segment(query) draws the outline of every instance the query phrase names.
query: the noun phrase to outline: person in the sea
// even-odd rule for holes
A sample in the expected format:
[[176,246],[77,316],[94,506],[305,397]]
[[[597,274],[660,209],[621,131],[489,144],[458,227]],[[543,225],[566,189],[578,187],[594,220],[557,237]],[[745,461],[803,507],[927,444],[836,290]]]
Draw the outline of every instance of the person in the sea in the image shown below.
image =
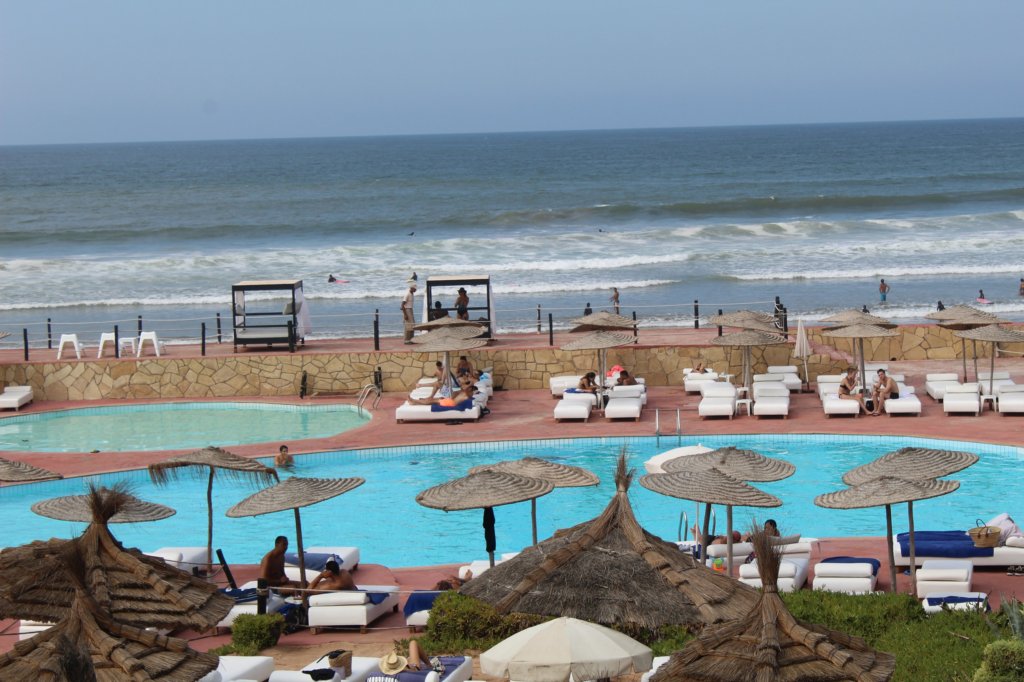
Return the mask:
[[615,314],[619,314],[620,312],[619,291],[616,287],[612,287],[612,295],[609,300],[612,304],[614,309]]
[[846,369],[846,375],[839,384],[838,397],[845,400],[854,400],[859,403],[861,411],[865,414],[870,414],[866,406],[864,396],[859,393],[854,393],[857,386],[857,377],[858,371],[852,367]]
[[328,283],[335,283],[337,280],[333,274],[329,274],[328,280]]
[[891,287],[886,283],[884,279],[881,278],[879,288],[880,302],[886,302],[887,298],[887,293],[890,291]]
[[982,289],[979,289],[978,297],[978,301],[980,302],[986,300],[987,300],[985,295]]
[[469,298],[465,288],[460,287],[458,290],[458,295],[455,301],[455,307],[458,319],[463,320],[469,320],[468,312]]
[[287,537],[282,535],[275,538],[274,548],[265,555],[261,561],[259,577],[265,581],[269,587],[299,587],[298,583],[289,579],[284,570],[286,553],[289,545]]
[[878,416],[882,411],[885,402],[890,399],[899,399],[899,391],[897,383],[887,374],[885,369],[877,369],[877,379],[873,387],[873,410],[872,415]]
[[1021,278],[1020,279],[1019,290],[1019,294],[1020,296],[1024,296],[1024,277],[1023,277]]
[[937,307],[936,310],[939,311],[944,311],[945,307],[942,301],[940,299],[937,303]]
[[401,304],[401,311],[403,316],[404,330],[404,340],[405,344],[411,344],[414,333],[414,319],[413,306],[415,294],[417,290],[416,282],[412,281],[409,285],[408,291]]
[[619,375],[616,381],[616,385],[625,386],[633,385],[637,385],[638,383],[635,377],[631,376],[627,370],[623,369],[619,371]]
[[[590,302],[587,302],[583,312],[583,316],[590,316],[593,312]],[[1024,289],[1024,280],[1022,280],[1022,289]],[[1024,294],[1024,291],[1021,292]]]
[[339,564],[335,560],[330,560],[325,563],[325,568],[310,584],[310,589],[333,590],[354,590],[358,589],[352,578],[350,573],[346,570],[340,568]]
[[281,445],[279,449],[278,453],[275,457],[275,467],[288,468],[295,466],[293,458],[289,453],[289,449],[287,445]]

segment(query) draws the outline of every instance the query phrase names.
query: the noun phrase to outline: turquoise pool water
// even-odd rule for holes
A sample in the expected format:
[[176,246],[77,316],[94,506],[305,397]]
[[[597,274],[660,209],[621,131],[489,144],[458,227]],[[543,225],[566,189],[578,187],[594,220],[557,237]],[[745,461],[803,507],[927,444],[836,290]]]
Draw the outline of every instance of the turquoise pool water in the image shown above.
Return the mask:
[[251,443],[278,442],[331,436],[364,424],[370,419],[367,413],[351,405],[294,405],[234,402],[220,403],[164,403],[72,409],[0,419],[0,450],[44,452],[85,452],[150,451],[204,447],[213,444],[224,447]]
[[[466,473],[471,466],[531,455],[589,468],[601,477],[600,487],[557,490],[537,501],[540,538],[598,515],[612,496],[616,455],[625,444],[632,465],[641,471],[643,460],[678,445],[739,446],[792,461],[798,470],[789,480],[757,485],[783,499],[784,506],[770,510],[735,509],[736,526],[748,526],[752,518],[777,518],[781,531],[819,537],[879,535],[885,532],[883,509],[836,511],[813,507],[814,495],[841,488],[841,473],[898,447],[917,446],[968,450],[981,455],[981,462],[951,478],[961,481],[962,489],[950,495],[914,505],[918,529],[962,528],[1005,511],[1024,517],[1024,486],[1006,484],[1019,479],[1024,463],[1024,451],[1020,448],[914,438],[855,436],[770,435],[685,438],[612,438],[530,441],[409,447],[312,454],[298,457],[295,474],[305,476],[362,476],[368,481],[359,489],[301,511],[306,545],[359,545],[364,561],[397,567],[485,559],[480,510],[447,513],[418,506],[413,498],[420,490]],[[179,514],[161,522],[114,526],[114,534],[128,545],[148,550],[168,545],[204,545],[206,524],[205,480],[182,480],[162,489],[150,485],[146,472],[130,472],[0,489],[0,504],[5,522],[5,544],[14,545],[51,537],[71,537],[82,526],[38,517],[28,509],[32,502],[59,495],[81,493],[88,479],[107,484],[126,480],[139,497],[171,505]],[[226,518],[225,510],[255,490],[245,484],[226,478],[215,482],[215,547],[223,548],[229,561],[255,563],[269,550],[274,536],[283,533],[294,540],[294,518],[290,512],[243,519]],[[694,504],[657,495],[636,484],[630,491],[634,510],[646,529],[666,539],[676,539],[681,510],[693,516]],[[531,541],[528,503],[496,508],[498,552],[516,551]],[[905,531],[905,506],[899,506],[893,515],[897,528]],[[725,529],[725,509],[718,509],[718,528]]]

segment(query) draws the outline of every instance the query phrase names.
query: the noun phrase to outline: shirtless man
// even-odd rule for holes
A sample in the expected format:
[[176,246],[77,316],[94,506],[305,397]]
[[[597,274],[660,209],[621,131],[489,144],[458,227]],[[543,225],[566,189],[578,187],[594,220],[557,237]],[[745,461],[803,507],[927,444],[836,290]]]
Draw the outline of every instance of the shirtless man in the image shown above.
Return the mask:
[[881,278],[879,288],[880,302],[886,302],[887,298],[887,293],[890,291],[891,287],[886,283],[884,279]]
[[263,557],[260,566],[260,578],[266,580],[268,587],[299,587],[299,583],[289,580],[284,570],[285,562],[285,554],[288,548],[288,539],[284,536],[276,536],[274,548]]
[[874,411],[871,413],[876,416],[881,413],[886,399],[899,399],[899,391],[897,383],[890,377],[889,377],[884,369],[878,369],[877,372],[878,379],[874,385],[873,397],[874,405]]
[[838,391],[838,398],[848,400],[854,400],[858,402],[864,414],[869,414],[865,402],[864,396],[860,393],[854,394],[853,392],[857,384],[857,377],[858,371],[851,367],[846,369],[846,375],[840,383]]
[[281,445],[278,453],[275,457],[275,466],[277,467],[288,468],[294,466],[293,457],[289,454],[289,449],[287,445]]
[[619,298],[620,296],[617,287],[612,287],[612,295],[609,300],[612,304],[614,309],[615,314],[620,314],[620,309]]
[[326,562],[324,571],[314,578],[310,585],[310,589],[333,590],[354,590],[358,589],[352,578],[350,573],[346,570],[341,569],[339,565],[336,561],[331,560]]
[[624,369],[619,372],[619,375],[616,381],[616,385],[625,386],[634,385],[638,384],[637,380],[632,376],[631,376],[627,370]]

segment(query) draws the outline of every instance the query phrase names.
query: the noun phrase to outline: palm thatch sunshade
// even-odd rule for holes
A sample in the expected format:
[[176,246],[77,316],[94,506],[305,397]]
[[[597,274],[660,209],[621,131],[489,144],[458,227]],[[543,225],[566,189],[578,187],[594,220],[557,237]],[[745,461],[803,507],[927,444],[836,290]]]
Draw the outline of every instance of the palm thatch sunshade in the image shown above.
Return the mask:
[[563,345],[560,349],[569,351],[584,350],[598,350],[598,370],[600,374],[599,385],[603,385],[606,374],[606,349],[614,347],[618,347],[634,343],[636,338],[624,334],[607,331],[592,331]]
[[19,483],[26,482],[35,482],[59,479],[64,477],[60,474],[53,472],[18,461],[14,461],[0,458],[0,482],[15,482]]
[[[88,494],[52,498],[35,503],[31,506],[31,510],[38,515],[57,520],[84,523],[93,522],[92,496]],[[116,514],[107,519],[107,523],[133,523],[159,521],[175,515],[176,511],[167,506],[142,500],[125,493],[126,499]],[[101,489],[101,493],[106,493],[108,489]]]
[[677,447],[650,458],[644,462],[645,471],[650,474],[661,473],[666,473],[664,468],[667,463],[675,459],[709,452],[713,449],[699,444],[698,445]]
[[255,516],[289,510],[294,511],[301,588],[306,586],[305,563],[300,512],[300,508],[324,501],[353,490],[365,483],[365,479],[359,477],[341,478],[311,478],[293,477],[251,495],[227,510],[226,515],[233,518]]
[[600,311],[594,314],[573,319],[571,323],[576,326],[569,333],[578,333],[590,331],[598,331],[616,329],[621,330],[625,329],[632,330],[637,326],[638,322],[628,317],[604,311]]
[[[1024,343],[1024,333],[1017,330],[1005,328],[992,324],[985,326],[953,332],[956,336],[974,341],[990,342],[991,346],[989,389],[989,395],[993,395],[994,371],[994,365],[998,343]],[[975,362],[977,362],[977,353],[975,353]],[[977,368],[975,371],[977,377]]]
[[899,336],[900,333],[879,325],[859,323],[825,331],[823,335],[834,338],[847,338],[856,340],[859,351],[859,368],[861,385],[866,386],[864,340],[866,338],[882,338]]
[[764,533],[757,532],[753,539],[762,586],[760,597],[749,612],[732,622],[707,627],[656,671],[650,682],[671,682],[677,680],[700,680],[706,682],[821,682],[830,681],[887,682],[895,670],[895,656],[873,650],[862,639],[795,619],[779,596],[777,587],[780,559],[776,548]]
[[478,325],[472,324],[473,325],[451,326],[438,327],[424,334],[415,336],[412,340],[414,344],[421,345],[430,345],[436,343],[438,339],[470,339],[478,337],[486,331],[486,330]]
[[822,319],[821,321],[827,323],[832,324],[836,327],[842,327],[856,325],[871,325],[886,328],[891,328],[897,326],[888,319],[855,309],[848,309]]
[[664,473],[716,469],[727,475],[742,481],[767,482],[782,480],[794,474],[796,469],[792,463],[779,459],[765,456],[752,450],[740,449],[733,446],[725,446],[705,453],[672,459],[663,465]]
[[848,485],[857,485],[884,476],[918,480],[924,480],[944,477],[965,469],[979,461],[978,455],[968,452],[912,447],[906,447],[885,454],[873,461],[851,470],[842,476],[842,481]]
[[196,476],[207,475],[208,534],[207,541],[207,571],[213,562],[213,488],[214,478],[218,475],[224,475],[266,486],[278,479],[277,471],[255,460],[239,456],[214,446],[210,446],[185,455],[176,456],[160,462],[149,465],[148,470],[152,481],[158,485],[164,485],[184,474]]
[[[968,305],[954,305],[940,311],[936,311],[926,315],[924,319],[937,320],[940,327],[953,330],[964,330],[994,324],[1003,324],[1009,321]],[[963,381],[967,381],[967,366],[966,339],[961,337],[963,372]],[[977,355],[975,351],[974,366],[977,375]],[[972,342],[972,346],[976,347],[976,342]]]
[[916,558],[914,540],[913,502],[949,494],[959,488],[959,482],[933,479],[915,480],[890,476],[881,476],[839,491],[817,496],[814,500],[815,505],[835,509],[857,509],[884,506],[886,511],[887,539],[891,586],[891,591],[896,592],[896,570],[893,544],[892,505],[907,502],[908,506],[910,565],[912,583],[916,585]]
[[[598,485],[600,481],[596,474],[582,468],[549,461],[535,457],[526,457],[518,460],[510,460],[488,465],[482,465],[469,469],[470,474],[478,473],[484,471],[500,471],[550,482],[555,488],[570,487],[584,487]],[[537,544],[536,496],[531,501],[532,535],[533,545]]]
[[466,476],[446,482],[423,491],[416,496],[417,503],[430,508],[452,511],[482,508],[486,548],[492,568],[494,564],[495,540],[493,507],[535,499],[551,492],[555,486],[549,481],[497,470],[485,470],[470,473]]
[[672,473],[644,475],[640,480],[641,485],[657,493],[677,498],[706,503],[705,513],[702,527],[700,561],[705,561],[709,539],[710,508],[712,504],[724,504],[727,509],[727,532],[726,537],[728,574],[732,576],[733,560],[733,506],[776,507],[783,505],[780,499],[714,468],[698,470],[683,470]]
[[772,314],[748,310],[739,310],[711,316],[707,321],[712,325],[777,332],[778,328],[775,324],[775,318]]
[[446,333],[440,333],[437,331],[426,334],[431,338],[418,341],[417,352],[436,352],[443,353],[444,383],[451,388],[452,374],[450,367],[450,353],[470,350],[484,346],[489,343],[489,339],[470,337],[472,338],[461,338],[457,335],[453,335]]
[[75,599],[75,585],[66,568],[65,558],[69,552],[80,556],[85,566],[84,588],[97,602],[101,610],[116,620],[139,627],[209,629],[222,620],[233,604],[233,600],[218,591],[215,585],[167,564],[161,559],[147,556],[135,549],[124,549],[111,534],[107,524],[129,501],[122,489],[96,490],[91,491],[93,521],[80,537],[72,540],[54,539],[6,549],[0,552],[0,616],[57,623],[67,615]]
[[709,341],[712,345],[736,347],[743,347],[743,385],[750,389],[751,359],[751,348],[757,346],[778,345],[788,343],[784,337],[772,332],[747,329],[743,331],[724,334]]
[[443,317],[423,323],[412,326],[416,330],[453,330],[457,328],[466,328],[472,330],[476,328],[477,334],[485,332],[487,328],[477,322],[449,317]]
[[740,617],[754,604],[757,592],[733,579],[701,566],[690,554],[680,551],[677,546],[645,531],[636,520],[627,495],[633,473],[627,470],[624,456],[620,456],[616,473],[616,492],[603,512],[594,519],[561,531],[463,585],[460,592],[493,605],[501,613],[513,612],[555,616],[566,616],[611,626],[627,624],[650,629],[670,625],[698,626]]

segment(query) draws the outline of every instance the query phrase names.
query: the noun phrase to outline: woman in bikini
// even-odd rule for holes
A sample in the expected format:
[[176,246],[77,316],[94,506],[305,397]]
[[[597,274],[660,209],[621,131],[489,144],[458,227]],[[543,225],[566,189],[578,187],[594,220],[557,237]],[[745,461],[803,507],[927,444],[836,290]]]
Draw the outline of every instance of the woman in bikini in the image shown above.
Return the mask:
[[854,391],[857,385],[857,370],[851,367],[846,369],[846,375],[839,385],[838,396],[841,399],[857,401],[864,414],[870,414],[866,406],[864,397],[860,393],[854,394]]

